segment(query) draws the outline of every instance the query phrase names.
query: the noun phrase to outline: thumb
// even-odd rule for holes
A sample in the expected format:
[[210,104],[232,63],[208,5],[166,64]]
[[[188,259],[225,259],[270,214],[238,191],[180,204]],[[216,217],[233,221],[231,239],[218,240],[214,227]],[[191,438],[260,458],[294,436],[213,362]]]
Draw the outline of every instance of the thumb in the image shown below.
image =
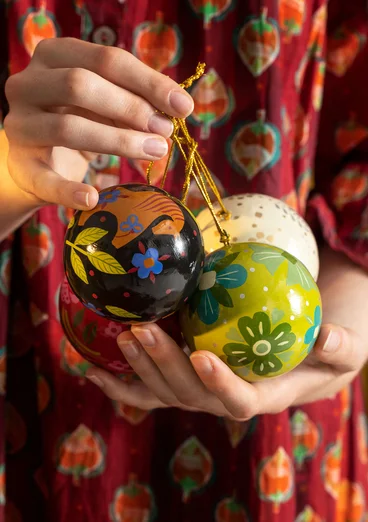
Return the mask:
[[364,364],[366,357],[366,352],[362,341],[354,331],[337,325],[327,324],[322,326],[319,336],[313,350],[313,354],[319,361],[329,365],[337,367],[341,371],[346,372],[359,370]]

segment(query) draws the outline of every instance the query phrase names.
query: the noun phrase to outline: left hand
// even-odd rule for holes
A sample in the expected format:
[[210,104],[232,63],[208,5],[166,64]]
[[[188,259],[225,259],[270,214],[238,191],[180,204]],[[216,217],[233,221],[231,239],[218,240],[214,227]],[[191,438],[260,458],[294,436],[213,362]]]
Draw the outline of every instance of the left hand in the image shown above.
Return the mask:
[[256,415],[268,413],[278,413],[289,407],[333,396],[355,377],[365,362],[365,353],[363,340],[353,331],[333,325],[324,325],[314,349],[304,362],[291,372],[282,376],[250,384],[237,376],[215,355],[207,351],[195,352],[189,358],[175,342],[155,324],[133,327],[131,331],[122,333],[118,339],[119,345],[128,361],[143,381],[123,382],[103,370],[95,368],[87,372],[88,378],[101,387],[105,394],[112,399],[143,409],[150,409],[168,407],[178,407],[186,410],[206,412],[240,421],[245,421]]

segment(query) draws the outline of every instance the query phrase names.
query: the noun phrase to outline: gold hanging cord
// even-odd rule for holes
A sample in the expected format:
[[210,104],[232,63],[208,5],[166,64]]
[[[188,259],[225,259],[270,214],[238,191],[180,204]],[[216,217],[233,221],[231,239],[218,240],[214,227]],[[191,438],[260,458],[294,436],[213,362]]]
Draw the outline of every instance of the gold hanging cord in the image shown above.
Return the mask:
[[[229,245],[230,237],[228,233],[223,229],[220,223],[220,219],[227,219],[229,214],[224,205],[218,190],[209,170],[205,164],[203,159],[198,151],[198,143],[190,136],[185,119],[175,118],[169,116],[165,114],[172,122],[174,126],[174,130],[171,138],[172,144],[161,183],[161,188],[164,188],[175,145],[178,147],[185,161],[185,177],[182,192],[181,202],[185,204],[192,178],[194,179],[212,215],[220,235],[220,241],[226,245]],[[186,90],[205,73],[205,63],[199,63],[194,74],[179,85]],[[220,206],[220,210],[217,214],[213,207],[207,188],[206,184],[210,187]],[[147,183],[151,184],[150,175],[154,161],[149,163],[147,170]]]

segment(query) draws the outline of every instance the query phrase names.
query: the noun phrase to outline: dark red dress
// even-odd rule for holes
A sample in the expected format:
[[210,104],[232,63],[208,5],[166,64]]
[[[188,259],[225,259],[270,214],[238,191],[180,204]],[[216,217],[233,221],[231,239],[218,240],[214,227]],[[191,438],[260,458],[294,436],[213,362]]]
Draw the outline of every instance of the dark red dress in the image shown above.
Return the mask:
[[[0,247],[0,501],[9,522],[153,522],[303,522],[360,522],[367,521],[368,465],[366,420],[358,381],[332,399],[241,423],[173,410],[148,413],[110,401],[83,377],[87,366],[66,341],[59,322],[57,304],[63,274],[62,257],[63,236],[70,211],[55,206],[43,209]],[[1,65],[9,64],[10,74],[25,68],[39,39],[55,36],[72,36],[129,50],[146,63],[180,81],[192,74],[199,60],[206,62],[212,81],[200,80],[195,96],[196,106],[190,122],[204,157],[224,194],[259,192],[282,198],[304,215],[307,209],[313,223],[321,223],[324,239],[332,246],[368,269],[368,196],[367,11],[365,0],[263,0],[25,0],[6,0],[0,11]],[[147,163],[121,161],[115,157],[100,157],[88,173],[87,180],[99,188],[123,181],[142,181]],[[177,194],[181,169],[170,175],[167,188]],[[197,211],[203,204],[193,186],[188,204]],[[0,69],[0,82],[6,78]]]

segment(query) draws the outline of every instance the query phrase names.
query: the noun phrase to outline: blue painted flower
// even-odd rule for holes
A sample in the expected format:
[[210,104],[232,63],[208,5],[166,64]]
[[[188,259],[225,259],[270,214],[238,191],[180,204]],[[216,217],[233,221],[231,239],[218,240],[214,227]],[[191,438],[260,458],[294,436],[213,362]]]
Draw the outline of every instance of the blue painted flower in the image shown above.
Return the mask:
[[87,308],[91,310],[96,313],[96,314],[100,316],[104,316],[104,313],[97,309],[95,305],[91,303],[86,303],[82,302],[83,305]]
[[130,215],[129,215],[126,221],[120,223],[120,230],[123,232],[130,232],[137,233],[142,232],[144,228],[142,224],[139,221],[138,215],[132,214]]
[[107,205],[105,204],[116,202],[118,198],[120,195],[120,191],[119,189],[115,189],[115,190],[100,192],[98,204],[102,204]]
[[144,279],[152,275],[157,275],[161,273],[163,269],[163,264],[159,260],[159,254],[156,248],[148,248],[144,254],[138,253],[134,254],[132,259],[132,263],[138,270],[138,277]]
[[316,306],[314,313],[314,318],[312,326],[308,329],[305,335],[304,339],[304,343],[309,345],[308,348],[308,353],[311,351],[318,336],[320,329],[322,321],[322,317],[321,308],[320,306]]
[[220,310],[220,305],[227,307],[233,307],[233,301],[227,289],[232,289],[237,288],[243,285],[247,278],[247,272],[244,267],[238,264],[232,264],[234,260],[238,257],[239,252],[231,254],[225,257],[225,251],[218,251],[207,258],[203,273],[197,290],[190,302],[191,313],[197,311],[198,315],[202,322],[209,325],[217,321]]

